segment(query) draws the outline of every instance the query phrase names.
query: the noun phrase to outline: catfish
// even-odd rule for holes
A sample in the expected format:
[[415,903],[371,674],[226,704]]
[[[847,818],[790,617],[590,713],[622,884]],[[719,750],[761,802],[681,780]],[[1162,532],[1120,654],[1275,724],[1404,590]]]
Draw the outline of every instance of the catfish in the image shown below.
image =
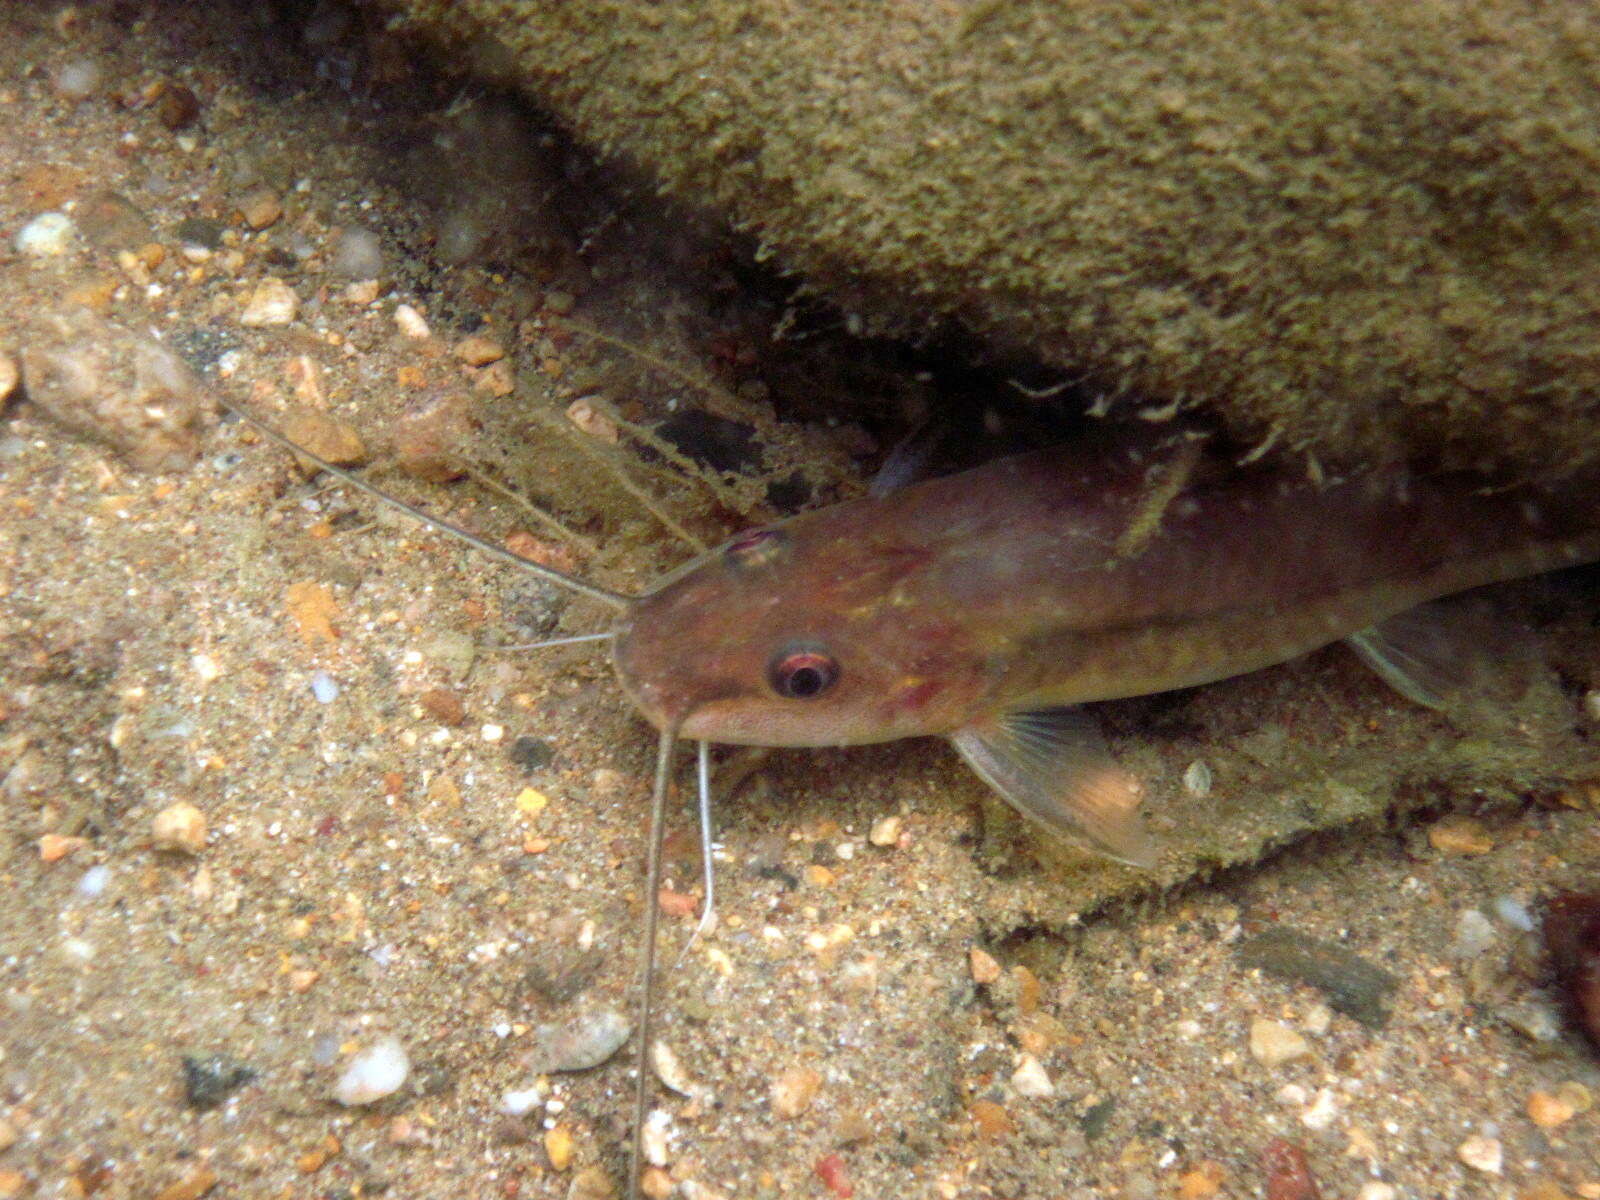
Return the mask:
[[611,631],[552,640],[607,642],[620,686],[657,732],[636,1040],[637,1067],[630,1197],[638,1194],[648,1082],[664,810],[677,742],[696,742],[706,885],[702,930],[713,913],[709,828],[709,746],[823,747],[941,736],[1007,803],[1048,832],[1092,853],[1148,869],[1160,853],[1140,818],[1141,785],[1112,755],[1085,704],[1191,687],[1268,667],[1342,640],[1402,695],[1438,707],[1460,680],[1451,645],[1422,606],[1447,594],[1600,559],[1600,492],[1581,481],[1513,490],[1491,488],[1476,476],[1387,465],[1332,478],[1262,462],[1242,468],[1207,456],[1199,439],[1097,440],[1029,452],[756,528],[667,573],[641,596],[625,595],[532,561],[396,499],[357,475],[309,453],[236,405],[221,403],[268,438],[354,487],[462,541],[620,612]]

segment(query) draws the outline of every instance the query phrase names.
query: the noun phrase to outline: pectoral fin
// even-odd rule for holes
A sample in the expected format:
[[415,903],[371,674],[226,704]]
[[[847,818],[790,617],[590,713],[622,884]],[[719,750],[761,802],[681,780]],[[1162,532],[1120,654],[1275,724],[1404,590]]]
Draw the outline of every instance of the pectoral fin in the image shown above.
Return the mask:
[[1425,605],[1398,614],[1348,637],[1345,642],[1381,678],[1402,695],[1416,703],[1431,708],[1442,708],[1468,688],[1475,664],[1475,655],[1433,605]]
[[1140,867],[1153,867],[1157,852],[1138,815],[1139,786],[1130,773],[1114,761],[1094,720],[1075,707],[1002,713],[967,726],[950,737],[957,750],[978,775],[1020,812],[1053,832],[1097,853]]

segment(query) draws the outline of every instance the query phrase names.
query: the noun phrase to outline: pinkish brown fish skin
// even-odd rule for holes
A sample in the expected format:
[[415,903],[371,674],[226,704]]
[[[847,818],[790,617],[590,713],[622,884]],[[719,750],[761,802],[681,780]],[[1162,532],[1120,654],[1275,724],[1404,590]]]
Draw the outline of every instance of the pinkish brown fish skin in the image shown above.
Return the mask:
[[[1600,515],[1591,489],[1493,495],[1466,478],[1420,478],[1394,468],[1324,485],[1274,470],[1221,471],[1202,464],[1164,508],[1149,537],[1132,537],[1171,458],[1116,447],[1071,453],[1059,448],[1013,457],[889,494],[806,513],[780,524],[755,554],[720,549],[669,575],[626,614],[613,647],[616,670],[626,691],[650,721],[702,741],[773,746],[847,745],[951,733],[997,713],[1110,699],[1197,685],[1279,663],[1355,633],[1427,600],[1480,585],[1600,559]],[[773,657],[793,647],[818,649],[838,662],[838,678],[826,694],[809,700],[779,697],[768,680]]]

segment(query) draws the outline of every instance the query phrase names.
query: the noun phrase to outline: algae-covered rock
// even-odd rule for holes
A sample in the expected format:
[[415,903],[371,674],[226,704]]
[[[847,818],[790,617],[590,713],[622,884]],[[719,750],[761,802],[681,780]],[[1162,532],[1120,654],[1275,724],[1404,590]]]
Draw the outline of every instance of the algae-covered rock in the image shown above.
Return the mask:
[[392,0],[419,25],[534,93],[595,145],[635,157],[672,192],[725,210],[813,284],[881,329],[923,330],[952,317],[1004,349],[1038,355],[1131,406],[1198,406],[1221,414],[1238,437],[1337,457],[1406,451],[1529,473],[1600,455],[1600,90],[1600,9],[1505,0],[1460,5],[1206,2],[1172,6],[1109,0],[948,0],[884,5],[876,0],[673,0],[576,0],[558,5],[502,0]]

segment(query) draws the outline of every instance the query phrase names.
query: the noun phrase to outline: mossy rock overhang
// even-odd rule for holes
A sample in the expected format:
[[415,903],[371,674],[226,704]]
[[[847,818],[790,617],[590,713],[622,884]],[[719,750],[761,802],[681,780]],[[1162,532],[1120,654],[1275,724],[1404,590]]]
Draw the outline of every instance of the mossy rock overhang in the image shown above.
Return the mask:
[[1132,406],[1169,405],[1212,413],[1242,442],[1310,452],[1329,462],[1401,455],[1525,476],[1562,474],[1600,456],[1600,9],[1509,0],[1464,4],[1372,4],[1362,0],[1157,4],[1110,0],[919,0],[671,0],[383,0],[456,58],[510,78],[601,152],[631,158],[671,194],[723,212],[811,285],[883,332],[914,333],[956,322],[1002,352],[1031,355]]

